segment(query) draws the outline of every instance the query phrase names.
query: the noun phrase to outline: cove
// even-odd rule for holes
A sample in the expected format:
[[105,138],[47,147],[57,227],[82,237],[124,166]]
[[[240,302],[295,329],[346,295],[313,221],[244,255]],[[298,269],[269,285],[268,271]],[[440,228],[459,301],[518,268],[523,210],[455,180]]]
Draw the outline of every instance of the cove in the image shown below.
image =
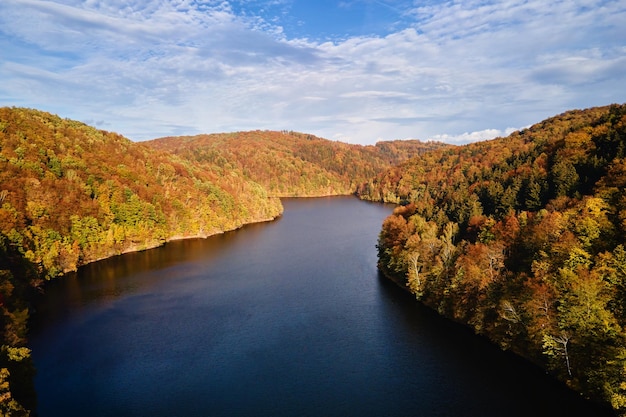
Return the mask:
[[30,339],[36,370],[39,417],[76,416],[504,416],[602,415],[607,413],[560,385],[544,373],[419,305],[410,295],[377,274],[375,242],[383,220],[393,207],[365,202],[349,197],[283,200],[285,214],[275,222],[254,225],[206,239],[171,242],[158,249],[128,254],[92,264],[48,286],[32,320]]

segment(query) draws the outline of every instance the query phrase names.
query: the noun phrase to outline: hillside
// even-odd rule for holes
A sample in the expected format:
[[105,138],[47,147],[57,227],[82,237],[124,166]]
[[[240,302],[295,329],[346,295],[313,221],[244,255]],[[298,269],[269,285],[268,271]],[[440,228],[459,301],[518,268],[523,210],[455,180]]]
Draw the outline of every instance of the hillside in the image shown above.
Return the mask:
[[271,196],[288,197],[300,197],[353,194],[359,184],[367,181],[386,169],[423,152],[447,146],[441,143],[412,140],[380,142],[373,146],[354,145],[332,141],[305,134],[294,132],[259,131],[163,138],[144,143],[150,147],[171,152],[205,166],[217,167],[226,171],[236,169],[243,172],[245,176],[262,185]]
[[419,300],[446,316],[472,327],[478,333],[544,367],[574,389],[595,400],[608,404],[620,413],[626,412],[626,133],[626,104],[582,110],[569,111],[504,138],[424,154],[386,172],[358,189],[362,198],[403,204],[383,224],[378,243],[380,268],[384,274],[411,290]]

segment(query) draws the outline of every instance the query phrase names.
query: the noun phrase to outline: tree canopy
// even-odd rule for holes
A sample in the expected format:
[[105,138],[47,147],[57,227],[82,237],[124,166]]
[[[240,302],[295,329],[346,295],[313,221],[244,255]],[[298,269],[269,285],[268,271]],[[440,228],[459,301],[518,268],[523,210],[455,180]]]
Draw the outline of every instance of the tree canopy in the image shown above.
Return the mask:
[[205,166],[217,167],[226,171],[236,169],[242,172],[248,178],[262,185],[271,196],[288,197],[305,197],[353,194],[359,185],[392,166],[404,161],[415,155],[447,146],[438,142],[423,142],[416,140],[403,140],[380,142],[373,146],[354,145],[320,138],[313,135],[289,131],[248,131],[220,134],[162,138],[146,142],[148,146],[171,152]]

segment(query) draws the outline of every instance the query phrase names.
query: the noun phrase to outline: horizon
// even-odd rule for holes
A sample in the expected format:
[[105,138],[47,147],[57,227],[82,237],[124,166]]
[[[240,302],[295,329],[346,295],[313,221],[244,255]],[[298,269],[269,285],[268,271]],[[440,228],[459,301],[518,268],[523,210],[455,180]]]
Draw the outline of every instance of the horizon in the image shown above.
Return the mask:
[[619,0],[545,3],[537,0],[475,1],[348,0],[344,1],[262,0],[221,1],[165,0],[157,3],[144,0],[58,0],[54,1],[4,0],[0,6],[0,77],[0,106],[30,107],[121,134],[136,142],[162,137],[260,130],[303,132],[334,141],[365,145],[383,141],[411,139],[459,144],[501,137],[569,110],[626,102],[626,5]]

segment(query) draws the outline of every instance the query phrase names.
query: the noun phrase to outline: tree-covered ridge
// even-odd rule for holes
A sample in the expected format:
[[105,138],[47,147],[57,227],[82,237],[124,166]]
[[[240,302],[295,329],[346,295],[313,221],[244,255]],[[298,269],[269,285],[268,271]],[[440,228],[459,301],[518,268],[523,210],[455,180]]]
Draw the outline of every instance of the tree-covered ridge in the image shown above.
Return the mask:
[[332,141],[301,133],[282,131],[249,131],[235,133],[163,138],[147,142],[149,146],[172,152],[205,165],[218,166],[225,170],[238,169],[248,177],[265,187],[270,195],[284,197],[343,195],[352,194],[358,186],[386,169],[420,153],[446,146],[440,143],[413,140],[380,142],[373,146],[354,145]]
[[384,223],[379,239],[379,267],[387,276],[406,285],[421,301],[447,316],[473,327],[475,331],[545,367],[573,388],[592,398],[610,405],[621,413],[626,413],[626,184],[626,104],[567,112],[504,138],[423,154],[361,186],[360,193],[365,198],[403,203]]

